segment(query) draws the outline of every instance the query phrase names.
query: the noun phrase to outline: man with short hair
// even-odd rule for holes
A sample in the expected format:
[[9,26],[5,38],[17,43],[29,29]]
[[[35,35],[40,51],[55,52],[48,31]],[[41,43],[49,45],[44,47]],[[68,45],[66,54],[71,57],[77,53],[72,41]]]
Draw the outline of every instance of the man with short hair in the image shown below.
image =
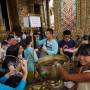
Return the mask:
[[64,54],[67,55],[71,60],[75,47],[75,42],[72,38],[71,40],[71,31],[69,30],[65,30],[63,33],[63,39],[59,41],[58,45],[59,43],[59,45],[60,54]]
[[17,40],[13,37],[15,36],[9,36],[7,39],[8,46],[15,45],[17,44]]
[[42,51],[40,57],[44,56],[46,55],[44,54],[49,55],[57,54],[58,50],[58,45],[57,41],[53,38],[53,30],[51,29],[47,29],[45,36],[46,34],[46,38],[45,38],[41,40],[38,39],[40,38],[36,38],[36,42],[38,46],[42,45]]

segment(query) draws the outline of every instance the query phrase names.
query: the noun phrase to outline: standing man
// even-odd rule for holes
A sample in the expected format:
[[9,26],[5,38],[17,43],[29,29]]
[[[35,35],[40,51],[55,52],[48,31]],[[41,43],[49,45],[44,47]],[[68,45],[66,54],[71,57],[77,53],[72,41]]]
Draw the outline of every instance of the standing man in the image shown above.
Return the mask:
[[50,55],[57,54],[58,50],[58,45],[57,41],[53,38],[53,30],[51,29],[47,29],[46,34],[46,38],[45,38],[41,40],[40,41],[38,37],[36,40],[37,46],[41,46],[42,44],[42,49],[40,55],[40,57],[47,55]]

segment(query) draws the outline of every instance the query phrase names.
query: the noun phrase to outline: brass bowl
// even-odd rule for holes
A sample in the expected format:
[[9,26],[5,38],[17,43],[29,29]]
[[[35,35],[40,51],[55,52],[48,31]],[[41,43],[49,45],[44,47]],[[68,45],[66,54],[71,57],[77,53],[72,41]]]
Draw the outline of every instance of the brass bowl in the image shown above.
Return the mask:
[[49,79],[47,80],[52,80],[61,79],[60,75],[57,70],[54,64],[55,61],[57,61],[62,64],[66,63],[67,61],[68,63],[68,57],[64,55],[47,55],[47,56],[40,58],[38,61],[39,66],[41,70],[40,69],[41,76],[44,76],[42,77]]
[[59,80],[57,81],[46,81],[38,83],[34,83],[34,84],[30,86],[26,89],[24,90],[63,90],[64,85],[63,81]]
[[56,61],[61,62],[61,63],[68,62],[69,58],[65,55],[48,55],[46,56],[45,56],[39,59],[38,62],[39,64],[43,65],[47,65],[51,63],[51,64]]

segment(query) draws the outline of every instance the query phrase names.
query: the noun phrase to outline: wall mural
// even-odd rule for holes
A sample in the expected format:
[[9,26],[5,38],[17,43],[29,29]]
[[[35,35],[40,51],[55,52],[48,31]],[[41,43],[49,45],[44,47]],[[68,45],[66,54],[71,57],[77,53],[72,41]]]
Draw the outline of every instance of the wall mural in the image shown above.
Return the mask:
[[76,18],[76,0],[60,0],[60,10],[61,22],[62,30],[68,29],[73,30],[74,30]]

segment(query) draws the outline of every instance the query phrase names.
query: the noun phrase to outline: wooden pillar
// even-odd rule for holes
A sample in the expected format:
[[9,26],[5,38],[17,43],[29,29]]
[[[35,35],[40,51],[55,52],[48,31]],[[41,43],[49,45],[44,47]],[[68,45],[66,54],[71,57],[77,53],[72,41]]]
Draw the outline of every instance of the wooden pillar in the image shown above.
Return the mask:
[[7,10],[9,23],[10,31],[11,33],[11,24],[10,13],[9,7],[8,0],[6,0]]
[[81,12],[80,14],[81,10],[81,0],[76,0],[76,32],[77,34],[81,34],[80,30],[81,32]]
[[86,32],[84,33],[90,34],[90,0],[86,0],[86,31],[85,29]]
[[45,15],[44,8],[43,1],[41,1],[41,21],[42,27],[45,27]]
[[54,21],[55,25],[55,30],[57,33],[57,37],[58,39],[62,37],[61,25],[61,21],[60,10],[61,9],[60,4],[60,0],[54,0],[54,19],[55,23]]
[[17,7],[16,0],[6,0],[7,8],[8,16],[10,28],[10,31],[12,31],[12,30],[15,26],[19,26],[19,22],[18,13]]
[[80,4],[81,8],[81,13],[80,17],[81,19],[81,24],[80,22],[81,26],[81,33],[82,31],[84,35],[85,34],[86,26],[86,0],[81,0],[81,6]]
[[1,1],[0,4],[0,15],[1,13],[0,18],[0,33],[2,30],[3,23],[2,16],[2,12],[1,5]]
[[50,15],[49,4],[49,0],[46,0],[46,6],[47,18],[47,25],[49,29],[50,26]]

